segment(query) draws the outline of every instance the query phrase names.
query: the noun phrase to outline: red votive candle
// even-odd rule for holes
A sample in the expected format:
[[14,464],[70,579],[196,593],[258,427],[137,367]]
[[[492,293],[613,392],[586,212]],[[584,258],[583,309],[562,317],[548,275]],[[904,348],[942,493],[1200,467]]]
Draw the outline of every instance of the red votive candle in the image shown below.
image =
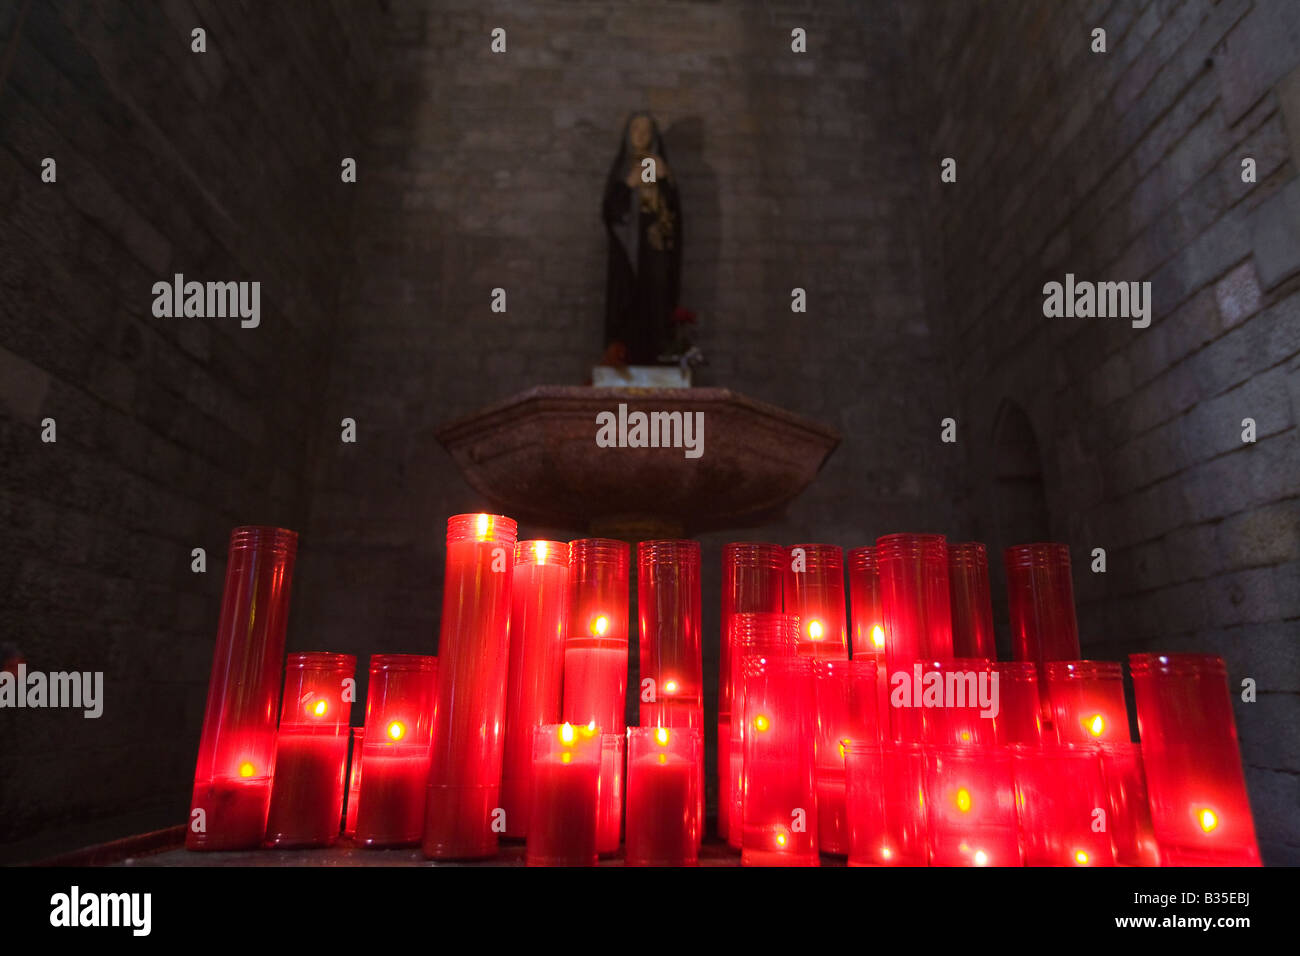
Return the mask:
[[496,855],[499,833],[494,824],[501,782],[509,635],[516,522],[500,515],[468,514],[448,518],[446,539],[447,553],[439,647],[439,686],[423,844],[425,856],[437,859],[470,859]]
[[846,746],[846,817],[849,839],[848,865],[853,866],[928,866],[929,858],[924,753],[919,742],[886,742],[881,746],[860,742],[853,742]]
[[569,596],[564,668],[563,719],[576,725],[594,723],[608,733],[623,733],[626,727],[625,716],[629,651],[628,632],[629,610],[629,544],[610,539],[581,539],[570,542]]
[[1115,862],[1111,839],[1110,802],[1102,771],[1100,752],[1098,747],[1070,744],[1033,749],[1017,746],[1010,747],[1013,754],[1018,816],[1025,866],[1113,866]]
[[625,736],[621,734],[602,734],[602,741],[600,780],[599,778],[597,848],[599,856],[611,856],[617,853],[622,842],[623,826],[625,756]]
[[344,834],[352,838],[356,832],[356,824],[359,805],[364,737],[364,727],[353,727],[351,731],[351,743],[349,759],[348,787],[345,812]]
[[819,866],[814,754],[815,712],[811,657],[778,657],[747,656],[742,663],[745,711],[742,866]]
[[640,722],[642,726],[694,727],[703,733],[703,680],[701,634],[700,544],[692,540],[641,541],[638,546],[638,588],[640,683]]
[[1059,743],[1097,744],[1127,741],[1131,738],[1123,686],[1122,664],[1111,661],[1047,661],[1044,666],[1053,715],[1053,726]]
[[919,715],[923,717],[923,738],[927,744],[938,746],[992,746],[996,741],[995,721],[1001,705],[1000,676],[986,658],[965,658],[922,662],[920,697],[918,702],[914,679],[909,709],[912,717]]
[[1223,658],[1214,655],[1192,654],[1132,654],[1130,660],[1151,814],[1163,866],[1257,866],[1261,863],[1242,769],[1234,717]]
[[889,678],[891,735],[895,740],[907,739],[916,740],[921,726],[914,708],[893,708],[892,703],[897,681],[912,675],[914,662],[921,660],[943,660],[953,657],[946,539],[943,535],[893,534],[877,539],[875,559],[880,578],[882,610],[885,623],[885,655]]
[[1124,866],[1159,866],[1159,853],[1151,818],[1140,746],[1127,740],[1101,744],[1101,760],[1111,807],[1110,830],[1118,864]]
[[814,686],[816,713],[816,783],[819,851],[823,853],[846,856],[848,852],[848,837],[845,818],[845,746],[856,739],[879,744],[875,661],[855,660],[817,660],[814,664]]
[[948,557],[953,653],[957,657],[995,659],[997,655],[995,641],[986,549],[984,544],[979,542],[948,543]]
[[1036,747],[1042,744],[1042,728],[1037,666],[1031,662],[1000,662],[992,663],[993,672],[998,673],[999,711],[993,722],[996,734],[996,742],[1000,745],[1019,744]]
[[1004,551],[1004,561],[1006,572],[1012,656],[1015,661],[1029,661],[1038,665],[1040,701],[1046,721],[1052,718],[1044,663],[1055,660],[1077,660],[1081,657],[1072,584],[1069,550],[1067,544],[1049,542],[1011,546]]
[[784,578],[785,612],[800,617],[800,654],[819,658],[848,659],[848,652],[844,584],[843,555],[841,547],[824,544],[802,544],[793,546],[788,550]]
[[560,720],[568,593],[569,544],[555,541],[533,540],[516,543],[509,634],[509,654],[506,720],[500,805],[505,811],[505,836],[526,837],[529,809],[533,738],[536,726],[555,723]]
[[719,723],[717,741],[718,808],[718,836],[728,840],[730,816],[727,810],[732,799],[730,738],[732,714],[741,719],[733,703],[735,693],[732,663],[734,657],[732,627],[735,614],[745,613],[783,613],[783,578],[786,561],[785,547],[770,543],[729,543],[722,548],[721,639],[719,671]]
[[926,786],[931,864],[937,866],[1020,866],[1021,858],[1017,825],[1012,756],[1009,748],[989,746],[944,747],[930,748],[926,753]]
[[277,743],[276,770],[266,832],[267,845],[281,847],[331,846],[338,840],[343,808],[350,727],[351,689],[355,687],[356,658],[352,655],[316,652],[290,654],[288,658]]
[[602,741],[598,728],[587,732],[567,723],[538,727],[535,732],[532,801],[526,848],[526,864],[530,866],[591,866],[597,863],[597,830]]
[[628,729],[627,830],[625,863],[630,866],[692,866],[698,864],[699,822],[696,812],[699,771],[703,758],[700,733],[694,728],[639,727]]
[[239,527],[231,532],[225,583],[186,836],[187,850],[229,850],[257,848],[264,837],[272,788],[285,637],[297,540],[296,532],[272,527]]
[[369,847],[411,846],[419,843],[423,829],[430,754],[437,705],[439,658],[425,655],[371,655],[365,727],[361,742],[363,773],[360,779],[355,841]]
[[[731,735],[728,744],[728,765],[727,842],[733,849],[741,850],[743,837],[744,757],[744,741],[745,733],[743,664],[746,658],[791,657],[796,655],[799,633],[799,621],[797,616],[766,612],[736,613],[732,625],[733,656],[731,660],[735,713],[729,727]],[[720,803],[719,815],[724,812]]]
[[883,737],[890,733],[889,699],[889,678],[885,652],[885,636],[879,574],[875,559],[875,547],[868,546],[852,549],[848,554],[851,650],[854,659],[875,661],[877,667],[878,705],[879,723]]

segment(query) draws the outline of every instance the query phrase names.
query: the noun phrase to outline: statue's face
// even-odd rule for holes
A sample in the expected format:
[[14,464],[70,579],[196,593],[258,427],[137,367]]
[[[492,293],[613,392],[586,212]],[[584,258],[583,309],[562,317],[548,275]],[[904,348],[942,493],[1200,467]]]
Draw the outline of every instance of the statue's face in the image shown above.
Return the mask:
[[650,146],[652,138],[652,124],[647,116],[638,116],[630,123],[628,135],[629,144],[635,151],[646,151]]

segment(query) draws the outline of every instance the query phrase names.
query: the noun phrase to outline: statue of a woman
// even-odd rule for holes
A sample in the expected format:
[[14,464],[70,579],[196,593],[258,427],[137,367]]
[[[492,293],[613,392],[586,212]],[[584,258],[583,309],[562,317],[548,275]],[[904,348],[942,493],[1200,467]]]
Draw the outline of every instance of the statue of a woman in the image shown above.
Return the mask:
[[[603,218],[609,238],[606,301],[605,364],[655,364],[665,359],[672,338],[671,318],[679,299],[682,226],[677,185],[667,162],[662,136],[651,115],[643,111],[633,114],[625,125],[621,145],[607,178],[603,204]],[[646,182],[650,173],[643,174],[645,158],[653,159],[654,180]]]

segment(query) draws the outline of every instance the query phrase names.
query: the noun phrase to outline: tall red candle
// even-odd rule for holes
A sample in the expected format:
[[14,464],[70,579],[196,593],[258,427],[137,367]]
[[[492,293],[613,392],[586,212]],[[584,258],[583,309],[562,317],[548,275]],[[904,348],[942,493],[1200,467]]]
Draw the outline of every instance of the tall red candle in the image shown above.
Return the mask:
[[840,547],[824,544],[799,544],[788,549],[784,578],[785,612],[800,617],[800,640],[799,653],[818,658],[848,659],[848,649],[844,584],[843,553]]
[[722,559],[721,630],[719,682],[717,754],[718,798],[718,836],[728,840],[730,815],[727,811],[732,799],[730,742],[732,735],[732,717],[735,712],[732,659],[734,655],[733,623],[735,615],[745,613],[782,613],[783,607],[784,569],[786,565],[785,548],[778,544],[737,542],[724,545]]
[[1130,661],[1152,818],[1163,865],[1260,866],[1260,857],[1241,762],[1230,691],[1223,659],[1213,654],[1132,654]]
[[876,674],[876,665],[873,660],[816,660],[813,671],[816,714],[816,786],[820,852],[843,856],[848,854],[848,837],[845,820],[845,746],[856,739],[879,743]]
[[297,539],[296,532],[273,527],[239,527],[231,533],[222,605],[196,768],[186,842],[189,850],[231,850],[256,848],[263,839],[271,796],[286,628]]
[[1042,714],[1039,695],[1037,666],[1031,662],[999,662],[992,663],[993,672],[998,675],[999,702],[998,714],[993,720],[997,743],[1002,745],[1015,744],[1038,746],[1042,743]]
[[811,657],[766,658],[754,655],[743,660],[745,732],[744,740],[742,865],[777,866],[819,866],[814,754],[815,712]]
[[276,769],[265,840],[269,845],[282,847],[331,846],[338,840],[344,800],[351,704],[355,685],[355,656],[343,654],[312,652],[289,654],[277,742]]
[[425,655],[387,654],[370,657],[365,726],[361,747],[364,772],[361,776],[355,835],[356,842],[369,847],[411,846],[419,843],[423,831],[429,763],[437,707],[439,658]]
[[1012,654],[1013,660],[1034,662],[1038,668],[1040,701],[1045,721],[1051,722],[1052,716],[1045,669],[1045,662],[1056,660],[1076,660],[1081,658],[1068,545],[1054,542],[1014,545],[1004,550]]
[[364,727],[353,727],[351,731],[351,744],[349,756],[348,788],[346,797],[345,816],[343,831],[346,836],[351,837],[355,836],[360,794],[362,755],[364,740]]
[[1072,744],[1051,746],[1040,749],[1012,746],[1019,825],[1026,866],[1114,866],[1115,860],[1110,831],[1110,801],[1102,771],[1099,747]]
[[439,706],[436,713],[423,846],[426,857],[438,859],[479,858],[496,855],[499,831],[494,827],[501,781],[511,599],[516,522],[505,516],[471,513],[448,518],[446,539],[447,553],[439,647]]
[[531,808],[526,849],[526,863],[530,866],[592,866],[597,862],[597,836],[598,800],[602,742],[598,729],[585,734],[569,723],[536,727]]
[[848,564],[851,648],[853,660],[872,660],[876,663],[879,725],[884,736],[890,733],[889,679],[885,650],[885,637],[879,573],[876,563],[874,546],[854,548],[848,553]]
[[948,543],[948,561],[952,631],[953,655],[962,658],[997,658],[996,650],[986,548],[981,542]]
[[626,739],[624,734],[601,734],[601,764],[599,782],[598,805],[597,848],[600,857],[616,855],[622,842],[625,781],[625,757]]
[[924,750],[919,742],[886,742],[880,746],[863,742],[852,742],[846,746],[846,819],[849,843],[848,865],[853,866],[928,866],[930,857],[928,830]]
[[567,614],[569,549],[567,543],[532,539],[516,543],[509,634],[509,655],[506,715],[500,806],[505,810],[505,836],[526,837],[531,787],[533,737],[536,726],[558,723],[561,713],[562,686]]
[[[744,753],[745,724],[744,715],[744,682],[743,665],[746,658],[793,657],[796,653],[799,636],[799,621],[797,616],[766,612],[736,613],[732,626],[733,654],[731,659],[732,685],[735,689],[733,704],[736,709],[730,728],[728,773],[729,777],[727,813],[728,817],[727,842],[733,849],[741,850],[743,841]],[[720,804],[719,814],[724,813]]]
[[1011,751],[1007,748],[992,746],[939,746],[926,751],[926,791],[928,798],[927,814],[932,866],[1021,866]]
[[[914,663],[919,660],[941,660],[953,657],[946,539],[941,535],[893,534],[877,539],[875,558],[880,578],[882,610],[885,622],[885,655],[889,676],[891,698],[899,675],[912,675]],[[920,725],[915,722],[916,714],[891,706],[891,736],[895,739],[917,739]]]
[[641,541],[638,547],[638,592],[640,680],[640,722],[642,726],[693,727],[703,732],[703,678],[701,632],[700,547],[694,540]]
[[1130,734],[1123,683],[1122,664],[1111,661],[1047,661],[1044,666],[1053,715],[1053,724],[1058,743],[1096,744],[1129,741]]
[[629,650],[629,544],[609,539],[581,539],[570,542],[569,594],[564,666],[563,719],[575,725],[593,723],[607,733],[623,733],[626,727],[625,717]]
[[1159,853],[1151,817],[1140,745],[1127,741],[1114,741],[1101,745],[1101,761],[1111,808],[1110,827],[1117,863],[1122,866],[1159,866]]
[[703,758],[700,733],[695,728],[639,727],[628,729],[627,823],[626,864],[630,866],[690,866],[698,863],[699,822],[695,812],[699,772]]

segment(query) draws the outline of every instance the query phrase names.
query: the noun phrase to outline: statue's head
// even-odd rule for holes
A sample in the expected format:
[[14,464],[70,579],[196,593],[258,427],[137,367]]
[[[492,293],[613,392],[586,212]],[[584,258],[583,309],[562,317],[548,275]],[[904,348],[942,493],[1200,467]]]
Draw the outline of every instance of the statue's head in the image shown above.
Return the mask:
[[628,124],[628,131],[627,135],[629,148],[637,152],[644,152],[650,149],[654,136],[654,122],[648,113],[637,113],[632,116]]

